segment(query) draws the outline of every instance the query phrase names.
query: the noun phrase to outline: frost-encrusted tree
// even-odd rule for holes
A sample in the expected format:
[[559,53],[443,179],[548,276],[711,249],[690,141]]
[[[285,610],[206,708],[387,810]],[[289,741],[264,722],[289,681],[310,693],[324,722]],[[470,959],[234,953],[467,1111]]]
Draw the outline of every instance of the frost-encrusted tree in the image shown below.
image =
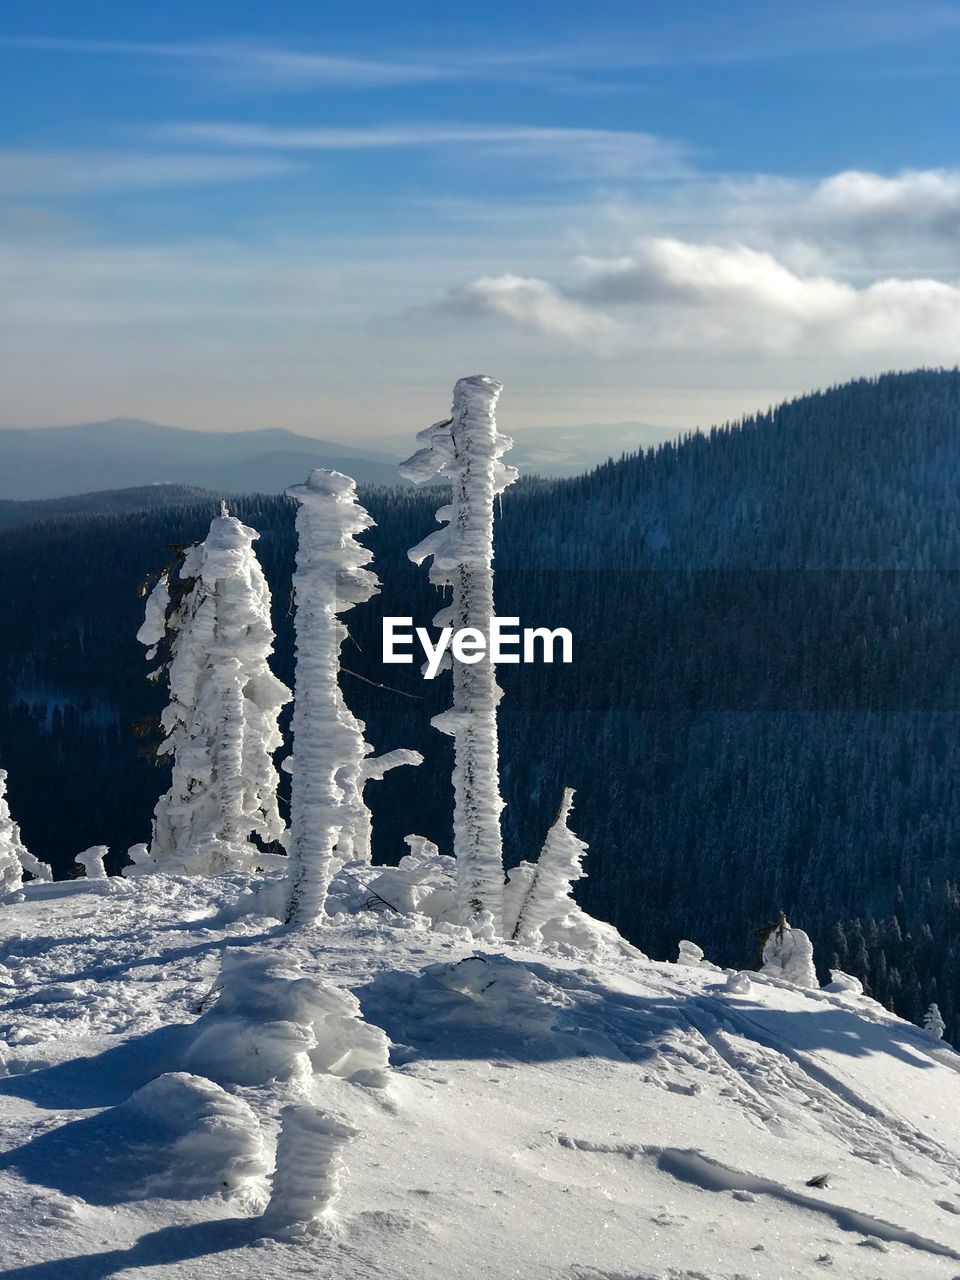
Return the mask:
[[763,946],[760,972],[771,976],[780,978],[797,986],[816,990],[819,986],[813,961],[813,947],[809,937],[803,930],[792,928],[782,910],[777,922],[770,927]]
[[512,925],[511,937],[523,941],[535,941],[543,925],[552,920],[567,914],[575,905],[572,896],[572,882],[585,877],[582,862],[589,846],[569,829],[568,820],[573,804],[574,790],[566,787],[557,816],[548,833],[536,864],[522,863],[511,871],[507,894],[510,899],[507,924]]
[[923,1024],[923,1028],[938,1039],[942,1039],[945,1031],[945,1023],[936,1002],[932,1002],[929,1006],[924,1016]]
[[283,766],[292,774],[290,858],[291,884],[287,919],[305,925],[322,918],[327,891],[337,865],[348,859],[370,860],[371,817],[363,798],[364,785],[397,765],[421,763],[418,752],[402,749],[371,759],[372,746],[364,739],[364,724],[348,709],[339,686],[340,648],[348,632],[339,615],[370,598],[380,589],[376,574],[367,567],[373,556],[356,538],[375,523],[357,499],[356,482],[339,472],[316,468],[304,483],[286,490],[299,504],[297,515],[298,550],[294,586],[295,597],[296,667],[292,754]]
[[18,824],[12,818],[6,796],[7,771],[0,768],[0,894],[16,891],[21,887],[25,871],[36,880],[49,881],[53,879],[50,866],[40,861],[28,851],[22,840]]
[[[438,475],[452,483],[452,501],[438,510],[436,519],[444,525],[408,552],[417,565],[431,556],[430,582],[452,589],[452,602],[435,617],[435,625],[477,629],[488,636],[493,612],[493,523],[495,498],[517,479],[517,470],[500,461],[513,442],[498,432],[494,413],[502,384],[484,375],[460,379],[454,389],[452,417],[421,432],[417,438],[423,447],[400,467],[403,476],[419,485]],[[454,737],[454,851],[457,861],[458,904],[462,922],[476,926],[484,912],[491,915],[495,933],[502,933],[504,885],[500,817],[503,806],[499,788],[497,714],[501,691],[488,653],[472,665],[453,660],[453,708],[432,719],[433,726]]]
[[253,838],[268,846],[285,833],[277,802],[278,777],[273,756],[282,742],[277,715],[292,693],[268,668],[274,640],[270,614],[270,591],[252,546],[259,534],[230,515],[223,504],[204,541],[187,548],[178,569],[165,572],[147,600],[145,620],[137,636],[154,658],[160,645],[168,645],[167,655],[151,678],[167,678],[171,697],[160,721],[165,736],[157,754],[172,756],[173,769],[170,790],[156,803],[150,855],[157,868],[173,873],[204,874],[256,868],[270,861]]
[[107,845],[97,845],[89,848],[77,856],[75,860],[76,865],[82,867],[86,878],[102,880],[108,878],[106,869],[103,861],[110,851]]

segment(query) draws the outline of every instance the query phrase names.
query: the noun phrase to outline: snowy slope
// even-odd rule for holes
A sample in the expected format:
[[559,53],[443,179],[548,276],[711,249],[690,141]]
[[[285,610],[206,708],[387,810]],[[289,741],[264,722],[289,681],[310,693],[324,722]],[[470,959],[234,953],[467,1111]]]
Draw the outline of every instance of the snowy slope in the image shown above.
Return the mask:
[[[636,1280],[789,1276],[954,1277],[960,1274],[960,1056],[858,995],[801,991],[752,976],[748,985],[720,972],[595,952],[593,959],[471,940],[455,927],[433,933],[408,916],[364,911],[292,940],[269,915],[249,913],[252,880],[240,875],[211,880],[152,877],[30,886],[20,900],[0,905],[0,1123],[0,1247],[4,1280],[85,1280],[89,1277],[405,1277]],[[295,1037],[291,1021],[274,1021],[268,1039],[244,1036],[242,1006],[218,1010],[215,987],[225,949],[241,961],[272,954],[286,966],[287,996],[311,977],[323,982],[311,1052],[314,1069],[277,1081],[262,1078]],[[328,1219],[307,1234],[272,1229],[263,1219],[280,1108],[310,1100],[322,1115],[318,1137],[302,1112],[289,1134],[321,1156],[299,1162],[320,1198],[332,1193],[342,1157],[340,1189]],[[241,1057],[245,1084],[213,1083],[218,1047]],[[377,1070],[378,1028],[392,1041],[389,1070]],[[358,996],[364,1021],[350,1015],[342,988]],[[370,901],[341,878],[340,900]],[[275,998],[267,981],[254,985],[261,1004]]]

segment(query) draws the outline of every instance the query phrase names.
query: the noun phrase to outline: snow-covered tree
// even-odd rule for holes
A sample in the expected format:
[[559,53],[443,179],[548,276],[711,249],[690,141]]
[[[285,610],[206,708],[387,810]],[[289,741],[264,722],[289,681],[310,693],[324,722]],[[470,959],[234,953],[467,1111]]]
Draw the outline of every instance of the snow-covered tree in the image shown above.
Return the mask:
[[7,771],[0,768],[0,894],[15,891],[21,887],[24,870],[36,880],[49,881],[53,879],[51,868],[31,854],[23,843],[18,825],[12,818],[6,796]]
[[923,1027],[925,1030],[939,1039],[943,1037],[945,1029],[945,1023],[936,1002],[932,1002],[929,1006],[924,1016]]
[[770,929],[763,946],[761,973],[780,978],[797,986],[809,989],[818,989],[819,985],[813,961],[813,947],[809,937],[804,931],[791,927],[782,911],[778,920]]
[[267,660],[273,649],[269,588],[252,546],[259,534],[228,513],[224,504],[204,541],[187,548],[178,569],[165,572],[147,600],[145,620],[137,636],[154,658],[160,645],[169,644],[169,655],[151,677],[167,677],[171,699],[160,720],[165,736],[157,754],[173,756],[171,788],[156,804],[150,855],[158,869],[173,873],[202,874],[261,867],[271,861],[252,837],[267,845],[280,840],[285,830],[277,804],[278,775],[272,757],[282,742],[277,714],[292,693],[270,670]]
[[[492,377],[476,376],[459,380],[454,389],[452,417],[418,434],[422,448],[401,466],[401,474],[419,485],[438,475],[452,484],[452,502],[438,510],[436,519],[444,525],[408,552],[417,565],[431,556],[430,582],[452,589],[452,602],[433,619],[437,627],[474,628],[488,636],[493,615],[493,523],[495,498],[517,479],[517,470],[500,461],[513,442],[498,432],[494,411],[502,388]],[[432,719],[433,726],[454,737],[454,851],[457,861],[459,911],[463,922],[476,926],[486,912],[496,934],[502,933],[504,884],[500,817],[503,806],[499,784],[497,709],[501,694],[488,653],[479,661],[467,664],[453,659],[453,708]]]
[[373,556],[356,538],[375,523],[357,500],[355,481],[339,472],[316,468],[304,483],[286,490],[299,504],[297,519],[298,546],[295,591],[296,668],[292,755],[283,765],[292,774],[290,858],[292,879],[287,919],[305,925],[322,918],[328,886],[337,865],[349,859],[371,860],[371,816],[362,796],[366,782],[401,764],[419,764],[422,758],[416,751],[398,750],[373,759],[362,722],[348,709],[339,686],[340,648],[348,632],[339,615],[370,598],[380,589],[376,574],[367,567]]
[[107,872],[104,864],[104,860],[109,851],[108,845],[97,845],[89,848],[77,856],[75,860],[76,864],[83,868],[86,878],[93,879],[107,879]]
[[523,941],[535,941],[543,925],[549,921],[565,915],[574,908],[572,881],[585,877],[582,862],[588,846],[569,829],[568,820],[573,803],[574,790],[566,787],[557,816],[548,833],[536,864],[522,863],[511,871],[507,892],[507,924],[512,926],[511,937]]

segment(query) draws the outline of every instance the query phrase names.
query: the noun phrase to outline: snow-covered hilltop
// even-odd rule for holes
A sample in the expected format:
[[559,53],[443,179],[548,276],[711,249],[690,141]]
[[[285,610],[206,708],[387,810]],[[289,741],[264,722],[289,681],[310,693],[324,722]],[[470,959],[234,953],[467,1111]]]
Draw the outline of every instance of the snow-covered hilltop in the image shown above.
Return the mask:
[[[337,924],[289,932],[267,910],[280,879],[140,877],[30,885],[0,910],[0,1034],[3,1044],[0,1246],[5,1280],[74,1280],[118,1274],[164,1280],[227,1274],[233,1277],[572,1278],[583,1280],[818,1276],[947,1278],[960,1274],[960,1056],[853,991],[808,992],[761,975],[729,975],[704,966],[655,963],[630,953],[604,928],[547,948],[477,941],[464,929],[387,906],[398,872],[354,862],[341,870],[330,889]],[[277,1130],[287,1110],[286,1176],[266,1217]],[[304,1201],[322,1213],[311,1231],[284,1225],[305,1216]],[[216,996],[224,957],[230,998]],[[438,892],[425,869],[421,902]]]

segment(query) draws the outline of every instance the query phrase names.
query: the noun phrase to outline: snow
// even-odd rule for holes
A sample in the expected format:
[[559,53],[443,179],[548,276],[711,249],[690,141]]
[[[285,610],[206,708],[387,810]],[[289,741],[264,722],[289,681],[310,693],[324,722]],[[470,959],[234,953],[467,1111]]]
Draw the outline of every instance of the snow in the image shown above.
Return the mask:
[[333,876],[326,926],[289,929],[268,912],[284,897],[281,873],[210,878],[157,875],[27,885],[0,904],[0,1247],[4,1280],[82,1280],[121,1274],[134,1280],[286,1280],[290,1276],[550,1280],[778,1280],[782,1277],[941,1278],[960,1275],[960,1057],[929,1033],[900,1021],[848,984],[805,990],[779,976],[649,961],[573,907],[566,917],[566,942],[479,941],[443,916],[451,904],[450,860],[412,836],[406,902],[383,902],[406,883],[400,870],[350,861]]

